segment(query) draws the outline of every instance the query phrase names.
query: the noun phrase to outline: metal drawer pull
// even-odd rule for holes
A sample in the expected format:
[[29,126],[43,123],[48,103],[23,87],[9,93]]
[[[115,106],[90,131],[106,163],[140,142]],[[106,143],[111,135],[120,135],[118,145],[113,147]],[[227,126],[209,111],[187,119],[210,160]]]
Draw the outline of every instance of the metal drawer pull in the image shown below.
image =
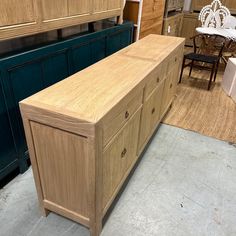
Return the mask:
[[121,153],[121,158],[124,158],[127,152],[127,149],[125,147],[124,149]]
[[153,115],[155,112],[155,108],[153,108],[151,112]]
[[126,111],[125,116],[126,120],[129,116],[129,112],[127,111]]

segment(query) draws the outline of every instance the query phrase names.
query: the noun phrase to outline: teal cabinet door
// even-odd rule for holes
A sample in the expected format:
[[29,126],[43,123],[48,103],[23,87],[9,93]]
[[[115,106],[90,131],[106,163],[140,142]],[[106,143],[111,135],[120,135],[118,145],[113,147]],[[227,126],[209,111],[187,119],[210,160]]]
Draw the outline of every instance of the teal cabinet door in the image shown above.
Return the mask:
[[72,63],[72,73],[75,73],[91,65],[104,58],[105,58],[106,54],[106,42],[105,35],[104,37],[96,39],[88,40],[77,45],[72,48],[71,52],[72,56],[71,55]]
[[44,87],[47,87],[60,81],[64,79],[70,75],[69,71],[68,58],[68,50],[63,50],[56,53],[47,55],[47,57],[42,60],[42,78],[44,83]]
[[17,168],[18,164],[17,159],[17,154],[13,138],[9,119],[8,114],[6,107],[4,96],[3,95],[2,86],[0,83],[0,135],[0,179],[4,178],[8,173],[9,172]]

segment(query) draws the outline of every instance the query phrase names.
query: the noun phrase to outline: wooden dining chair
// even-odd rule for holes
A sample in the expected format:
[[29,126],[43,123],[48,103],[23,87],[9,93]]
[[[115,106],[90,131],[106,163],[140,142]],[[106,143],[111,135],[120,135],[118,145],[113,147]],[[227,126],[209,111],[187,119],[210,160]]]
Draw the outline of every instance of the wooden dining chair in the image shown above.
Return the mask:
[[[184,68],[186,67],[190,67],[189,76],[190,78],[192,71],[193,67],[200,68],[198,69],[210,70],[211,72],[210,78],[207,89],[210,90],[211,85],[214,75],[214,81],[216,80],[219,64],[225,44],[226,40],[223,36],[213,35],[204,34],[200,34],[193,37],[194,52],[186,54],[184,56],[181,73],[179,83],[181,83]],[[186,60],[188,60],[191,62],[186,64]]]

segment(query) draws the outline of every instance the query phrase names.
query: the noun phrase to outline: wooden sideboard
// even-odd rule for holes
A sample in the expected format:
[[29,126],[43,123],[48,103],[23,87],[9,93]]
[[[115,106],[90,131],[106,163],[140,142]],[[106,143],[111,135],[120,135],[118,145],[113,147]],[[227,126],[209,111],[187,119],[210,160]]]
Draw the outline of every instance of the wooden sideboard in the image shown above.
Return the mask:
[[33,34],[70,26],[117,16],[122,16],[124,0],[97,0],[93,1],[83,0],[80,1],[76,0],[29,0],[20,1],[16,0],[1,0],[0,9],[0,40]]
[[91,235],[98,236],[102,229],[102,220],[124,182],[128,176],[160,122],[168,110],[175,96],[176,89],[183,57],[184,39],[180,38],[155,35],[150,35],[136,43],[68,78],[20,102],[20,106],[39,200],[42,212],[45,216],[51,211],[69,218],[90,228]]
[[[192,0],[191,7],[192,11],[199,11],[205,6],[211,4],[212,0]],[[229,9],[231,13],[232,14],[236,14],[236,1],[234,0],[221,0],[222,4],[228,8],[229,8]]]

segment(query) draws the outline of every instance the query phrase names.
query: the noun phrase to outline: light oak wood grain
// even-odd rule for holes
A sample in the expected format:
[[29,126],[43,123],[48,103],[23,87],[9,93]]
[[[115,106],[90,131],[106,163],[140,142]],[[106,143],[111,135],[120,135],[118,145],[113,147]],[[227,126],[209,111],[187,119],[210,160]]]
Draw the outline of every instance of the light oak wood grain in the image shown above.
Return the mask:
[[0,5],[0,13],[1,11],[0,18],[0,28],[3,27],[7,27],[13,25],[19,25],[27,23],[31,23],[36,21],[36,13],[34,7],[35,4],[33,0],[26,0],[22,1],[12,0],[1,0]]
[[34,173],[41,210],[45,216],[50,211],[55,212],[89,227],[92,236],[98,236],[102,229],[102,220],[134,166],[139,156],[161,120],[169,108],[174,98],[183,52],[184,39],[164,36],[152,35],[120,51],[82,71],[26,99],[19,104],[24,122],[25,131]]
[[0,21],[0,40],[2,40],[48,31],[67,27],[99,20],[118,16],[119,20],[122,24],[123,8],[123,1],[119,0],[114,0],[110,1],[104,0],[79,0],[81,1],[73,0],[26,0],[22,1],[12,0],[1,0],[0,8],[1,12]]
[[39,173],[40,173],[41,185],[44,199],[87,218],[89,217],[88,201],[89,191],[89,187],[88,180],[89,182],[88,143],[88,139],[74,134],[40,124],[35,122],[31,122],[31,127]]

